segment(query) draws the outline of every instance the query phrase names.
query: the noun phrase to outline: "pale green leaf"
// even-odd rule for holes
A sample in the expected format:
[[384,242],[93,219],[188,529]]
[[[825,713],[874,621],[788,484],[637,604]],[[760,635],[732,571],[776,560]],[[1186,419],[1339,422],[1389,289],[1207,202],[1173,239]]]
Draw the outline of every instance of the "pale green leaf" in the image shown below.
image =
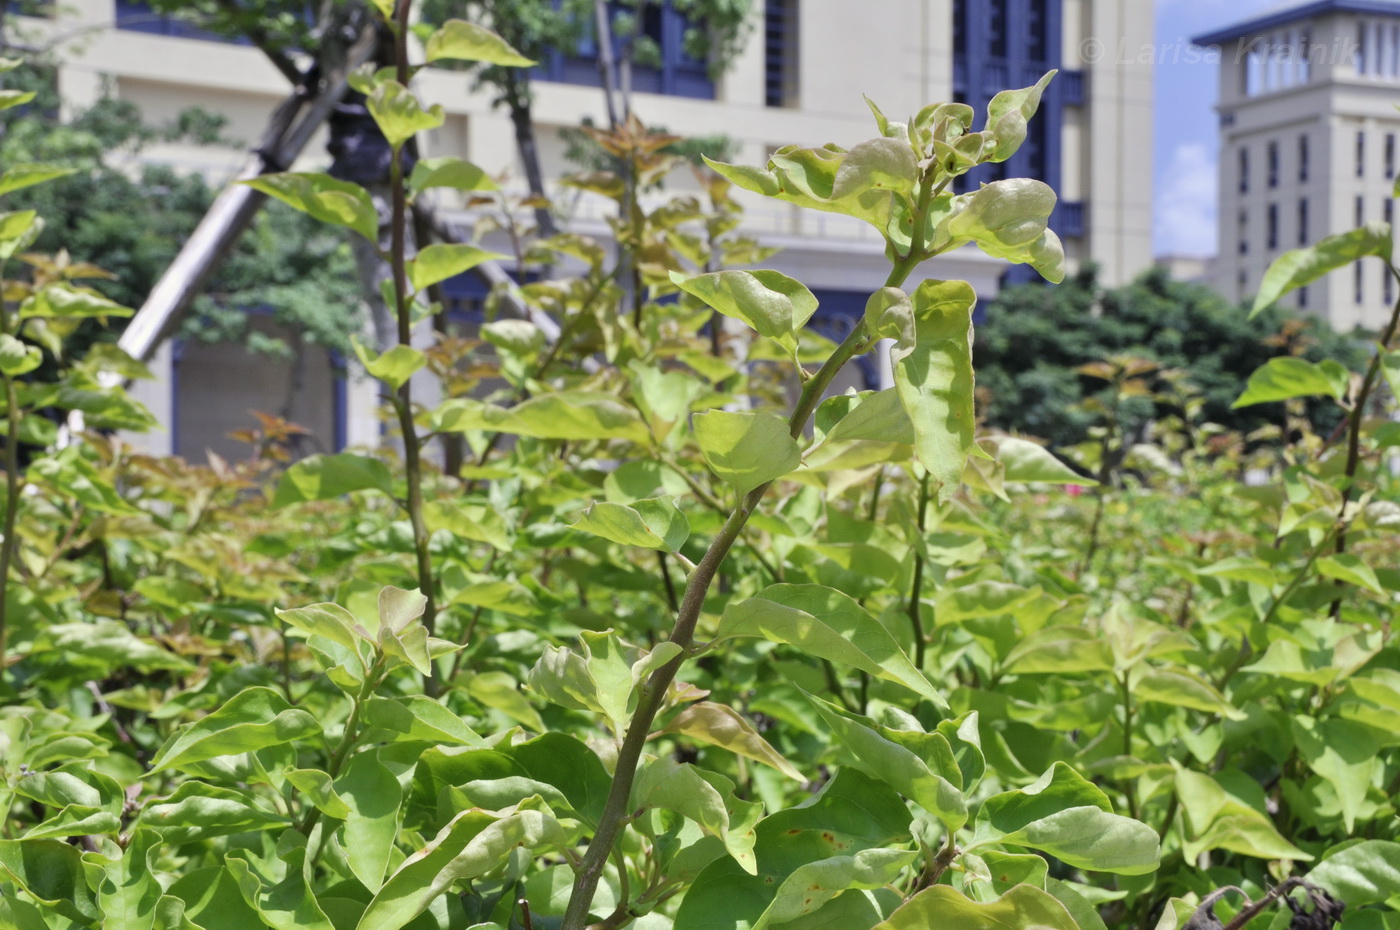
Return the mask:
[[384,79],[376,82],[366,98],[366,104],[368,109],[390,146],[396,150],[418,133],[442,127],[446,118],[443,105],[437,104],[425,109],[414,93],[395,80]]
[[876,926],[874,930],[996,930],[1081,930],[1063,905],[1047,892],[1029,885],[1017,885],[994,902],[976,903],[949,885],[934,885],[923,890],[893,912],[888,919]]
[[[975,418],[972,358],[972,312],[977,297],[968,283],[926,280],[917,288],[907,305],[896,300],[875,308],[879,318],[870,322],[872,335],[896,339],[889,352],[898,395],[912,423],[917,457],[938,485],[938,499],[947,501],[959,486],[966,460],[974,445]],[[867,305],[867,320],[873,309]]]
[[370,375],[386,383],[395,392],[414,375],[426,365],[426,358],[423,352],[411,346],[402,344],[392,346],[383,353],[376,353],[356,339],[352,339],[352,345],[356,355]]
[[409,857],[379,889],[357,925],[357,930],[399,930],[424,911],[456,882],[475,878],[495,870],[517,846],[537,850],[562,848],[568,842],[563,830],[554,818],[538,810],[524,809],[501,816],[478,810],[460,812],[432,841]]
[[1324,396],[1339,400],[1346,395],[1350,382],[1350,373],[1343,365],[1331,360],[1315,363],[1299,358],[1287,356],[1271,359],[1251,375],[1243,393],[1232,405],[1236,409],[1260,403],[1281,401],[1299,397]]
[[701,700],[688,706],[668,722],[661,732],[678,734],[712,744],[772,767],[798,782],[807,781],[800,771],[760,735],[746,718],[730,705]]
[[689,525],[687,519],[670,500],[663,498],[634,501],[629,505],[598,501],[591,503],[588,509],[573,526],[578,529],[623,545],[676,552],[689,536]]
[[348,453],[332,455],[314,455],[300,461],[288,468],[279,481],[271,504],[274,509],[306,501],[328,500],[360,490],[377,490],[392,496],[392,481],[387,466],[380,460]]
[[378,243],[380,222],[378,212],[368,193],[360,186],[319,173],[283,173],[268,175],[242,182],[303,212],[322,222],[348,227],[373,243]]
[[380,889],[388,867],[398,830],[398,819],[402,793],[397,778],[379,759],[377,752],[365,751],[351,757],[344,771],[334,781],[335,792],[349,809],[344,826],[344,846],[348,863],[355,876],[372,892]]
[[724,611],[715,641],[736,637],[757,637],[794,646],[806,654],[847,665],[880,678],[898,683],[946,710],[946,701],[913,664],[885,627],[851,598],[834,589],[818,585],[779,584],[768,587],[752,598],[731,603]]
[[733,412],[713,410],[695,415],[692,419],[696,438],[706,462],[714,474],[734,487],[740,495],[796,470],[801,462],[801,452],[785,419],[772,412]]
[[277,691],[264,687],[250,687],[241,690],[211,714],[179,731],[168,740],[155,755],[148,775],[222,756],[255,751],[266,747],[308,739],[320,734],[321,730],[315,718],[304,710],[293,708]]
[[774,339],[792,352],[796,352],[798,332],[817,309],[817,301],[811,291],[799,282],[776,271],[758,270],[754,271],[726,271],[688,276],[672,271],[670,279],[682,289],[722,314],[745,322],[760,334]]
[[522,55],[497,34],[486,28],[460,19],[449,19],[428,38],[426,45],[426,61],[431,62],[446,59],[476,61],[488,64],[511,67],[531,67],[537,62]]
[[65,284],[50,284],[20,303],[19,314],[20,319],[47,318],[125,317],[132,315],[134,311],[102,296],[94,291],[71,287]]
[[472,245],[460,243],[433,243],[421,249],[409,265],[409,279],[415,291],[421,291],[433,285],[464,273],[487,261],[497,261],[505,259],[505,255],[480,249]]
[[1252,317],[1276,302],[1287,293],[1316,281],[1331,272],[1367,256],[1376,256],[1388,262],[1392,253],[1391,227],[1387,224],[1371,224],[1361,228],[1325,238],[1311,247],[1286,252],[1274,261],[1266,273],[1258,291],[1250,316]]
[[19,164],[8,167],[0,176],[0,195],[6,194],[55,179],[76,173],[77,169],[38,164]]

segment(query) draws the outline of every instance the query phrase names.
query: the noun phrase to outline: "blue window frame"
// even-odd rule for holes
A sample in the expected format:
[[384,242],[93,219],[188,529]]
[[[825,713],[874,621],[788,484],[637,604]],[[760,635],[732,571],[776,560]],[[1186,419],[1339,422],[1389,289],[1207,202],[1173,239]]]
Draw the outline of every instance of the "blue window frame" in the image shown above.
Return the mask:
[[[671,0],[656,0],[644,9],[640,31],[654,41],[660,52],[660,67],[632,66],[632,87],[635,91],[701,99],[713,99],[715,95],[714,83],[709,76],[706,63],[686,55],[683,45],[688,22]],[[596,42],[591,34],[582,39],[572,54],[556,49],[532,72],[535,79],[592,86],[600,86]],[[611,4],[615,16],[625,10],[619,4]]]
[[[1062,68],[1061,53],[1063,45],[1063,0],[953,0],[954,98],[973,107],[979,127],[991,98],[1002,90],[1033,85],[1048,71]],[[1065,106],[1069,101],[1082,98],[1082,74],[1067,82],[1062,74],[1049,84],[1035,118],[1029,123],[1027,141],[1007,163],[984,166],[957,180],[955,190],[968,192],[981,183],[1009,177],[1032,177],[1059,189],[1062,170],[1062,130]],[[1078,221],[1078,234],[1082,234],[1083,205],[1061,204],[1056,216]],[[1016,266],[1007,274],[1007,282],[1038,280],[1038,275],[1027,266]]]

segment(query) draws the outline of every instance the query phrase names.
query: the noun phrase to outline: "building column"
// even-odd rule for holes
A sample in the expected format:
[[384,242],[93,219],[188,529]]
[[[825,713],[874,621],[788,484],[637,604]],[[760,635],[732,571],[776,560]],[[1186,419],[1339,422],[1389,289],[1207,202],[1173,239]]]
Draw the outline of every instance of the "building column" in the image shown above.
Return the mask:
[[147,433],[122,432],[122,438],[131,447],[141,453],[159,457],[175,455],[174,443],[175,409],[173,341],[168,339],[161,342],[148,364],[154,379],[136,380],[128,389],[129,395],[148,409],[157,421],[157,426]]

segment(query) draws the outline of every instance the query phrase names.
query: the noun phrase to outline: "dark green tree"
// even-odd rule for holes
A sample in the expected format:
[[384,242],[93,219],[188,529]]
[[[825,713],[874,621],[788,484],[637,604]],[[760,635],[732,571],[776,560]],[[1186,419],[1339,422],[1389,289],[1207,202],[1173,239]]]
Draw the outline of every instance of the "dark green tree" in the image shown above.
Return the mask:
[[[222,118],[197,109],[185,111],[169,126],[150,126],[131,102],[104,98],[66,122],[58,119],[59,101],[48,70],[38,64],[11,73],[9,84],[39,93],[28,107],[0,112],[0,165],[45,162],[79,169],[71,176],[10,195],[11,209],[37,209],[48,222],[34,249],[47,252],[62,247],[113,274],[113,279],[94,283],[110,298],[129,306],[139,306],[212,202],[213,192],[204,177],[141,161],[142,148],[160,140],[226,144]],[[222,267],[184,325],[184,335],[207,340],[246,340],[250,348],[293,355],[306,343],[348,352],[350,335],[360,330],[360,302],[351,253],[341,234],[275,203],[267,208]],[[294,344],[262,338],[248,326],[247,309],[269,310],[277,322],[299,335]]]
[[[1028,433],[1064,447],[1083,441],[1098,416],[1079,404],[1104,388],[1104,382],[1075,371],[1080,366],[1114,355],[1136,355],[1184,372],[1205,400],[1201,415],[1208,421],[1247,433],[1269,422],[1278,423],[1280,404],[1232,410],[1251,373],[1271,357],[1295,352],[1312,361],[1333,357],[1354,368],[1364,357],[1364,339],[1337,333],[1316,318],[1304,317],[1290,328],[1287,342],[1277,337],[1294,314],[1277,306],[1249,321],[1247,309],[1231,304],[1205,285],[1173,281],[1163,269],[1152,269],[1127,286],[1107,290],[1098,285],[1095,268],[1088,267],[1058,287],[1027,285],[1008,288],[987,306],[984,321],[976,329],[975,357],[982,412],[990,426]],[[1127,430],[1139,429],[1149,418],[1162,413],[1147,398],[1135,398],[1125,411]],[[1318,429],[1330,429],[1337,416],[1319,404],[1313,414]]]

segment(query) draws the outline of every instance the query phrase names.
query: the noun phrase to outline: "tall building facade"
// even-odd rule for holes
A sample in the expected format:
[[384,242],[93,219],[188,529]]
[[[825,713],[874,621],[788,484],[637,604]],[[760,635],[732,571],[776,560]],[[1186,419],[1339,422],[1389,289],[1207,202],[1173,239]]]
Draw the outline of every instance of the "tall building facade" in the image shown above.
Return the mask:
[[[1393,192],[1400,160],[1400,5],[1396,0],[1317,0],[1299,4],[1195,38],[1195,44],[1218,50],[1220,62],[1219,256],[1215,284],[1230,299],[1244,299],[1255,291],[1268,267],[1281,253],[1370,222],[1391,222],[1394,208]],[[1381,262],[1362,262],[1299,290],[1285,300],[1297,309],[1323,316],[1338,330],[1381,327],[1397,299],[1396,283]]]
[[[1151,73],[1142,56],[1121,53],[1151,46],[1151,6],[1138,0],[883,0],[875,5],[847,0],[757,0],[755,31],[727,74],[715,81],[681,48],[686,22],[671,0],[657,0],[642,25],[660,49],[660,65],[634,74],[634,108],[644,122],[694,136],[725,135],[738,144],[737,162],[759,164],[780,144],[855,144],[875,132],[863,94],[896,119],[934,101],[962,100],[982,112],[995,91],[1032,84],[1049,69],[1059,69],[1021,152],[999,172],[1042,178],[1061,194],[1052,225],[1063,238],[1071,266],[1093,260],[1106,284],[1121,284],[1151,265]],[[65,100],[76,109],[106,93],[134,101],[152,121],[164,121],[192,104],[226,115],[231,137],[255,141],[274,105],[288,93],[287,81],[251,46],[215,41],[180,21],[156,14],[141,0],[63,0],[48,20],[20,20],[22,27],[57,47],[63,60],[56,77]],[[811,286],[829,321],[855,317],[888,273],[881,237],[863,223],[755,197],[747,201],[746,231],[783,250],[769,264]],[[245,358],[235,346],[174,346],[153,361],[162,378],[147,399],[171,429],[167,451],[202,458],[203,449],[228,450],[223,433],[245,424],[250,403],[231,399],[213,413],[203,399],[218,395],[240,367],[264,366],[252,384],[274,379],[269,360]],[[417,79],[423,97],[446,107],[446,124],[421,140],[425,155],[455,155],[521,179],[510,118],[460,74],[428,68]],[[607,123],[592,45],[554,52],[536,68],[534,112],[546,179],[572,171],[562,131],[586,119]],[[379,432],[372,411],[374,392],[353,378],[337,386],[307,386],[299,407],[306,424],[327,435],[326,446],[374,442]],[[928,276],[968,279],[986,299],[1007,279],[1005,264],[968,247],[924,267]],[[140,157],[172,163],[222,181],[242,159],[242,153],[166,145],[149,149]],[[561,191],[570,229],[606,236],[610,202]],[[323,146],[313,142],[300,169],[326,163]],[[686,172],[672,177],[672,192],[695,184]]]

